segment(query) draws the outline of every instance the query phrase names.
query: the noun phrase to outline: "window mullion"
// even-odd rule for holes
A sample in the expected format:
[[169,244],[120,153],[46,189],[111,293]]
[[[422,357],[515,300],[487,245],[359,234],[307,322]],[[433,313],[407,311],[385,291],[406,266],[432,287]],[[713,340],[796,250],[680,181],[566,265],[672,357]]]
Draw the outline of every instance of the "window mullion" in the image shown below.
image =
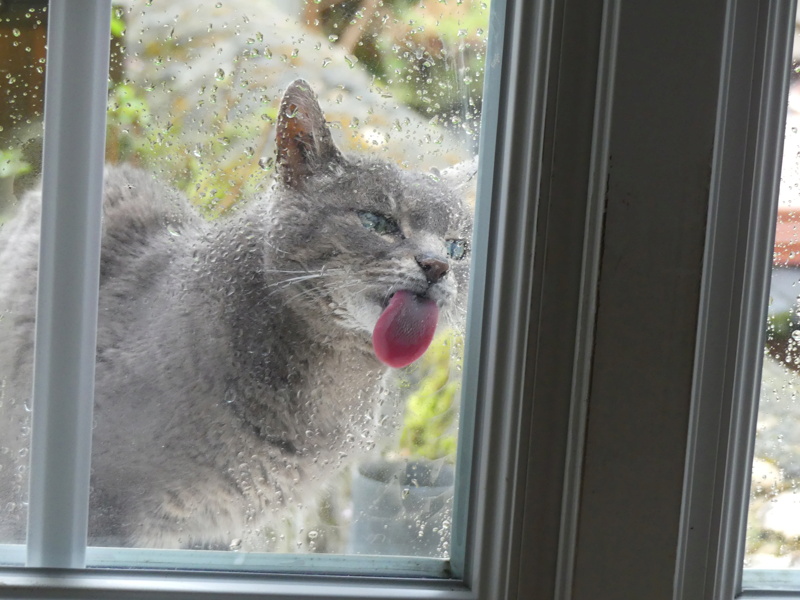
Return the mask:
[[100,247],[102,186],[109,47],[110,0],[63,0],[49,4],[42,191],[42,216],[34,373],[27,561],[29,566],[75,568],[84,566],[87,533],[91,432]]

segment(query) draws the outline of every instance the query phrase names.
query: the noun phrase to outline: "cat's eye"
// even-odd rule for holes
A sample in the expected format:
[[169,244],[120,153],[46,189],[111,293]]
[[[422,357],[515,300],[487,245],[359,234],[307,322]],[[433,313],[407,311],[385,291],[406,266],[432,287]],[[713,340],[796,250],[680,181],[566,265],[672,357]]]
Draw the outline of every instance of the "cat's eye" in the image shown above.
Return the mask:
[[365,211],[357,211],[360,221],[364,227],[381,235],[402,235],[401,229],[395,220],[382,214]]
[[455,260],[461,260],[468,254],[469,246],[467,240],[461,239],[448,239],[446,241],[447,253],[449,257]]

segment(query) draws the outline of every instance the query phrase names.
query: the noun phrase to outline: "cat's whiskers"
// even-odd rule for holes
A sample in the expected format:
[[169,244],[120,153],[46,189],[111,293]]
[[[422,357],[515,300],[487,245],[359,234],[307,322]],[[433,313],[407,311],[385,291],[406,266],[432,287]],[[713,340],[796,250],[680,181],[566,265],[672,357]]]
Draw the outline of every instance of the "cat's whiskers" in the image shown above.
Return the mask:
[[[302,290],[290,298],[285,301],[289,302],[305,295],[312,295],[316,293],[320,296],[321,300],[330,295],[331,292],[339,291],[353,285],[360,284],[363,282],[359,281],[349,281],[345,280],[340,282],[336,287],[331,287],[328,282],[323,282],[323,287],[325,294],[319,294],[319,289],[314,287],[310,287]],[[364,286],[364,288],[357,293],[360,293],[368,288],[368,286]],[[322,303],[328,303],[326,301]]]
[[293,283],[304,281],[312,279],[317,279],[328,275],[324,273],[317,273],[315,274],[307,274],[299,276],[281,280],[277,282],[267,285],[268,288],[280,286],[287,287]]
[[262,272],[269,273],[273,273],[294,274],[298,273],[305,274],[309,274],[326,271],[324,267],[317,271],[310,271],[307,269],[288,270],[274,269],[266,269]]
[[[317,272],[301,271],[297,271],[305,273],[304,275],[279,280],[266,286],[268,288],[278,288],[267,294],[270,296],[284,289],[306,281],[339,275],[342,269],[327,269],[324,267]],[[309,288],[305,291],[311,291],[315,288]]]

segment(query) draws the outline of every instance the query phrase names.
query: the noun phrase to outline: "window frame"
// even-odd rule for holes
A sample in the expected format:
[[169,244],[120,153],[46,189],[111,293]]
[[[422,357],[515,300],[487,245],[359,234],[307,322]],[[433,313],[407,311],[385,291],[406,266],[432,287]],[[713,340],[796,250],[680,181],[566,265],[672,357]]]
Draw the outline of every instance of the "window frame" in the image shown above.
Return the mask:
[[[21,597],[127,597],[180,598],[187,597],[410,598],[495,599],[515,597],[524,582],[533,582],[542,590],[567,587],[571,545],[562,542],[573,534],[576,491],[565,494],[565,481],[558,480],[544,492],[539,484],[544,472],[529,468],[528,458],[538,456],[547,473],[570,471],[573,485],[579,481],[583,395],[589,364],[594,305],[593,293],[602,218],[602,161],[595,149],[595,119],[604,115],[594,109],[598,63],[585,57],[597,56],[601,33],[607,29],[608,12],[591,2],[493,0],[496,17],[490,25],[489,73],[484,103],[483,126],[482,154],[492,158],[479,177],[479,194],[493,199],[480,205],[474,247],[476,274],[469,303],[472,314],[485,316],[470,323],[465,361],[479,368],[466,370],[464,389],[482,400],[463,415],[464,429],[481,424],[472,444],[464,443],[459,463],[461,486],[468,471],[471,494],[457,496],[456,518],[469,525],[464,538],[454,540],[453,579],[325,575],[208,573],[86,569],[54,559],[41,560],[27,568],[0,568],[2,591]],[[568,113],[557,109],[567,103],[571,87],[589,94]],[[569,31],[579,29],[589,33],[562,53],[561,46]],[[567,367],[545,378],[535,376],[552,360]],[[561,557],[526,565],[519,560],[526,552],[541,557]],[[532,440],[531,432],[541,430],[544,422],[554,426],[552,435]],[[554,163],[565,159],[574,162],[570,173],[555,173]],[[565,228],[580,241],[566,244],[562,235]],[[535,351],[542,347],[559,347],[555,356]],[[541,507],[528,507],[530,494],[535,493]],[[532,402],[533,394],[541,394],[542,402]],[[560,131],[574,120],[579,125]],[[81,0],[61,0],[74,6]],[[572,147],[580,149],[572,161]],[[461,562],[457,548],[464,548]]]
[[[795,33],[796,1],[769,3],[729,2],[721,71],[717,127],[700,306],[692,406],[689,424],[685,481],[675,585],[677,597],[717,600],[800,596],[800,578],[758,569],[743,570],[748,507],[772,262],[792,50]],[[769,589],[782,583],[794,582],[794,591]]]
[[746,0],[638,4],[620,0],[620,20],[612,41],[617,53],[607,159],[609,163],[595,332],[572,578],[569,599],[641,598],[681,600],[719,600],[800,597],[800,588],[778,590],[769,572],[750,572],[742,579],[743,542],[768,287],[794,21],[794,2]]
[[[501,599],[523,597],[535,589],[538,597],[577,600],[641,598],[682,600],[797,597],[797,593],[748,588],[739,580],[745,487],[752,445],[752,412],[764,301],[770,231],[785,97],[785,70],[793,2],[674,0],[668,3],[573,0],[493,0],[505,9],[505,34],[489,60],[503,63],[487,86],[485,115],[498,123],[495,135],[483,135],[484,155],[495,158],[479,179],[482,193],[494,197],[477,234],[478,274],[470,300],[472,310],[487,314],[479,327],[472,323],[468,344],[467,384],[481,400],[466,418],[482,426],[472,449],[478,458],[471,473],[474,498],[458,510],[471,527],[460,543],[467,557],[454,579],[393,578],[30,568],[0,569],[0,589],[15,597],[225,598],[240,597]],[[672,318],[643,328],[632,316],[660,312]],[[687,182],[664,178],[664,162],[673,167]],[[621,436],[631,460],[618,460]],[[654,243],[639,254],[636,244],[649,237]],[[651,359],[645,372],[624,371]],[[653,336],[667,342],[649,349]],[[668,201],[680,198],[680,215]],[[648,89],[661,85],[664,98]],[[658,424],[657,439],[646,429]],[[489,35],[498,40],[497,21]]]

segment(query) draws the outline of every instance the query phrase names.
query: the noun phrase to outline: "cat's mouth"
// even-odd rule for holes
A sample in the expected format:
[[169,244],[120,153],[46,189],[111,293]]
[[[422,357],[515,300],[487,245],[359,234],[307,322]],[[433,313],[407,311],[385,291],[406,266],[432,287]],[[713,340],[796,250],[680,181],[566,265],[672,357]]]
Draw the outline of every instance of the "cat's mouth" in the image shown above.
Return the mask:
[[438,323],[439,308],[436,301],[408,290],[399,290],[390,297],[375,325],[372,337],[374,351],[379,360],[394,368],[401,368],[410,364],[422,356],[430,344]]

